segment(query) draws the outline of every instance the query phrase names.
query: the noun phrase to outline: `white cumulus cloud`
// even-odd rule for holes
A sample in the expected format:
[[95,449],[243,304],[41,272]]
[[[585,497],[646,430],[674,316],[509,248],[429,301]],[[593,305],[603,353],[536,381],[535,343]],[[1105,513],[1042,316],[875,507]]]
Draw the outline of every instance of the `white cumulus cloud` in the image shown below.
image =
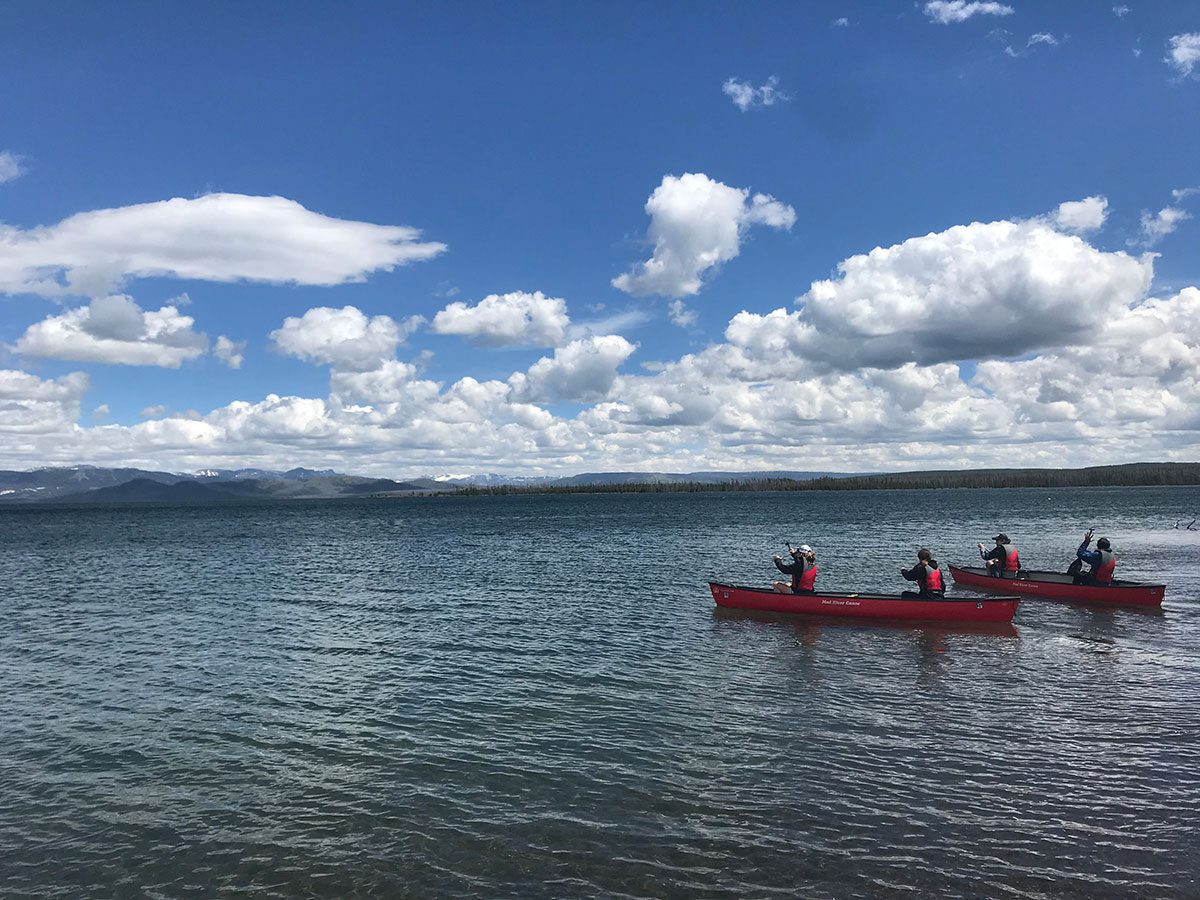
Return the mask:
[[375,369],[363,371],[349,371],[336,368],[331,375],[331,394],[341,403],[392,404],[406,404],[412,406],[423,406],[436,397],[441,387],[437,383],[417,378],[417,367],[409,363],[391,358]]
[[759,358],[792,357],[808,361],[819,369],[892,368],[911,362],[924,365],[960,360],[1013,357],[1068,341],[1087,341],[1096,320],[1144,298],[1152,276],[1152,258],[1100,252],[1077,237],[1063,234],[1037,221],[1005,221],[956,227],[849,258],[838,266],[838,278],[815,282],[797,302],[802,308],[790,313],[780,309],[766,316],[743,311],[732,319],[726,333],[727,340]]
[[300,317],[287,317],[280,328],[271,332],[269,336],[278,351],[303,359],[353,371],[369,371],[378,368],[395,354],[396,349],[424,320],[416,315],[399,323],[384,314],[369,318],[355,307],[348,305],[340,309],[321,307],[311,308]]
[[698,315],[695,310],[688,308],[683,300],[679,299],[673,299],[669,305],[669,316],[672,323],[680,327],[688,327],[695,324],[698,319]]
[[[44,380],[34,375],[16,370],[0,370],[0,432],[10,435],[6,442],[15,441],[14,435],[61,435],[70,433],[79,416],[82,397],[90,385],[87,375],[79,372]],[[10,452],[16,447],[9,445]]]
[[1096,230],[1102,227],[1106,221],[1108,202],[1104,196],[1091,196],[1079,201],[1069,201],[1060,204],[1053,217],[1056,226],[1061,230],[1080,234]]
[[2,183],[13,180],[24,174],[26,170],[21,159],[10,151],[0,151],[0,183]]
[[527,373],[516,373],[508,380],[514,400],[537,402],[556,400],[567,401],[595,401],[607,395],[615,380],[617,367],[635,351],[635,345],[618,335],[604,335],[580,339],[556,350],[553,357],[544,357],[528,369]]
[[1097,337],[1089,346],[1067,347],[1027,360],[981,362],[974,381],[991,391],[1003,394],[1019,418],[1036,423],[1075,422],[1114,432],[1151,434],[1154,430],[1200,432],[1200,294],[1200,290],[1190,286],[1171,298],[1150,300],[1103,320]]
[[1194,33],[1183,33],[1172,36],[1169,40],[1168,54],[1163,60],[1174,69],[1183,77],[1192,76],[1195,69],[1200,60],[1200,32]]
[[277,440],[282,438],[302,443],[315,440],[327,440],[336,436],[339,430],[338,425],[329,415],[329,407],[325,400],[316,398],[286,397],[270,394],[258,404],[238,401],[210,414],[197,424],[216,430],[230,440],[237,442],[261,439]]
[[247,345],[246,341],[234,341],[224,335],[220,335],[213,348],[214,355],[231,369],[240,369],[244,360],[244,352]]
[[1138,239],[1132,239],[1128,242],[1131,246],[1140,245],[1148,247],[1154,245],[1176,230],[1181,222],[1191,218],[1190,214],[1181,208],[1168,206],[1161,209],[1155,214],[1145,209],[1141,215],[1141,231]]
[[220,193],[189,199],[179,198],[118,208],[79,213],[55,225],[24,230],[0,224],[0,291],[55,296],[74,293],[95,296],[106,294],[130,277],[170,277],[225,282],[238,280],[325,286],[363,280],[369,273],[436,256],[446,248],[442,243],[421,242],[418,229],[337,219],[314,212],[287,198]]
[[208,345],[208,337],[193,330],[194,318],[180,314],[174,305],[166,305],[156,311],[143,310],[128,295],[111,295],[93,300],[89,305],[69,310],[61,315],[51,316],[29,327],[13,346],[17,353],[66,360],[173,368],[204,353]]
[[462,336],[473,343],[488,346],[501,346],[527,344],[552,347],[562,344],[570,322],[565,301],[559,298],[547,297],[540,291],[534,293],[518,292],[488,295],[473,307],[462,301],[452,302],[434,316],[430,330],[437,334]]
[[933,21],[940,24],[951,24],[963,22],[977,15],[1007,16],[1014,13],[1013,7],[989,0],[981,2],[967,2],[967,0],[930,0],[923,8],[924,13]]
[[655,246],[652,258],[612,281],[613,286],[636,296],[659,294],[676,298],[696,294],[702,286],[705,274],[738,255],[743,237],[750,226],[760,224],[789,230],[796,218],[793,208],[763,194],[750,195],[749,190],[730,187],[701,173],[689,174],[678,177],[667,175],[646,202],[645,209],[651,218],[648,236]]
[[84,373],[74,373],[54,379],[41,379],[31,374],[15,370],[0,370],[0,399],[17,400],[58,401],[78,400],[89,387],[89,380]]
[[756,88],[751,82],[738,80],[732,77],[726,80],[722,86],[723,93],[730,97],[733,103],[744,112],[758,108],[770,107],[777,103],[786,101],[791,98],[778,89],[778,80],[777,76],[771,76],[765,83]]

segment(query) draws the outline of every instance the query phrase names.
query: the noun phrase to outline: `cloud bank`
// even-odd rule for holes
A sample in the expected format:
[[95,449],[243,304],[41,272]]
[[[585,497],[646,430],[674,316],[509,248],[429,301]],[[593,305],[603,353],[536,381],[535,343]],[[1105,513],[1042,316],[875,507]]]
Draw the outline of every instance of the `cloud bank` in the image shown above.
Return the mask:
[[[1192,459],[1200,449],[1200,289],[1191,286],[1166,297],[1149,296],[1154,256],[1101,251],[1073,232],[1100,227],[1107,205],[1096,197],[1064,204],[1044,218],[961,225],[847,258],[832,278],[813,282],[790,310],[744,311],[730,319],[722,341],[650,367],[636,368],[637,345],[617,334],[572,337],[564,301],[535,294],[491,295],[496,301],[456,307],[455,335],[525,341],[532,330],[559,341],[552,351],[504,379],[461,378],[449,384],[424,377],[420,363],[395,358],[408,325],[353,308],[318,308],[286,321],[273,335],[281,350],[331,367],[328,395],[319,397],[268,395],[259,400],[239,400],[200,415],[161,412],[133,425],[77,425],[88,378],[80,372],[49,380],[11,369],[0,373],[0,464],[11,466],[84,461],[184,469],[208,465],[307,465],[394,476],[496,470],[561,472],[625,469],[825,468],[843,471],[973,465],[1062,465],[1064,460]],[[80,332],[131,343],[149,314],[115,300]]]

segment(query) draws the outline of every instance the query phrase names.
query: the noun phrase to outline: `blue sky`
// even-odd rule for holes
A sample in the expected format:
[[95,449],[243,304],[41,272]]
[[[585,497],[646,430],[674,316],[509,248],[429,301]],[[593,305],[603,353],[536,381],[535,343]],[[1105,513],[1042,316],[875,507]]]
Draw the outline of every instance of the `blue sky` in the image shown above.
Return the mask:
[[1196,459],[1200,435],[1200,274],[1198,270],[1200,11],[1193,3],[951,3],[575,4],[6,4],[0,50],[9,90],[0,97],[0,466],[131,464],[181,471],[217,465],[314,466],[381,475],[786,468],[848,471]]

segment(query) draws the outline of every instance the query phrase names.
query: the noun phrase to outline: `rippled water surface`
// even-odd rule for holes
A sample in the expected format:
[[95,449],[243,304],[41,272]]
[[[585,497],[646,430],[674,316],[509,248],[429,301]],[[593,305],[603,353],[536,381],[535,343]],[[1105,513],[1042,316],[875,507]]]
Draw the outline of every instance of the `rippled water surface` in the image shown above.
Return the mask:
[[[225,507],[0,509],[0,897],[300,897],[1200,897],[1200,534],[1173,527],[1200,515],[1200,489],[1156,489],[554,496],[440,499]],[[1161,613],[1026,600],[1010,629],[918,627],[716,612],[705,580],[769,584],[783,540],[810,542],[820,554],[820,587],[901,590],[897,569],[927,544],[943,564],[976,560],[975,542],[1006,530],[1031,568],[1063,568],[1088,524],[1114,539],[1120,574],[1169,584]]]

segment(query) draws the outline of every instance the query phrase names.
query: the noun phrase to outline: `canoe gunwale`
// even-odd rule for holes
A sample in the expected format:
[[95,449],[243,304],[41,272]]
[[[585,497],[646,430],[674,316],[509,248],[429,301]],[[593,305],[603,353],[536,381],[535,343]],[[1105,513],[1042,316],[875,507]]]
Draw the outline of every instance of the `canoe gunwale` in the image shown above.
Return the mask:
[[[1069,581],[1045,580],[1028,577],[1038,575],[1053,575],[1061,577],[1069,577],[1066,573],[1047,570],[1030,570],[1023,568],[1019,570],[1023,576],[1016,579],[992,576],[988,574],[986,569],[981,567],[949,565],[952,574],[956,571],[984,578],[993,579],[999,582],[1008,581],[1021,581],[1044,584],[1052,584],[1070,587],[1075,585]],[[1113,588],[1124,589],[1151,590],[1160,588],[1165,590],[1166,585],[1162,583],[1138,582],[1119,580],[1115,580],[1109,585],[1087,585],[1085,586],[1103,589]]]

